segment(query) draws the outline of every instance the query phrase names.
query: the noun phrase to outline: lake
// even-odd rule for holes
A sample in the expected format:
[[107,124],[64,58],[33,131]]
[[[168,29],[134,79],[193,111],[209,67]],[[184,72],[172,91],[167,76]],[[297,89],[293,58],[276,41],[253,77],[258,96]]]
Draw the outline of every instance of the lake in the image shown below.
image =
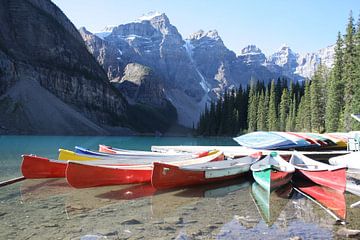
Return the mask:
[[[290,184],[270,193],[265,191],[253,181],[251,175],[238,179],[214,184],[163,191],[157,191],[148,184],[139,184],[81,189],[75,189],[69,186],[64,179],[49,179],[27,180],[0,188],[0,239],[165,239],[342,239],[345,229],[360,229],[360,207],[351,208],[350,205],[360,200],[358,196],[349,193],[343,194],[334,192],[328,189],[316,186],[308,186],[307,198],[299,186],[296,190]],[[21,162],[20,154],[31,153],[56,159],[58,147],[71,149],[76,145],[97,150],[98,144],[106,144],[121,148],[148,150],[153,145],[237,145],[229,138],[133,137],[92,137],[0,136],[1,163],[0,174],[2,180],[20,175],[19,166]],[[343,217],[347,223],[338,220]]]

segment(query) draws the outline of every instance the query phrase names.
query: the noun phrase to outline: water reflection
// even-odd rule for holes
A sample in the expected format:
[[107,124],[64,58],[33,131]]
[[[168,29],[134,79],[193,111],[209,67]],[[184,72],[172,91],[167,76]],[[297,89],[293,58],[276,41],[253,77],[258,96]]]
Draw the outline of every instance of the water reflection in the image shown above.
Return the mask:
[[[2,189],[0,196],[3,200],[0,206],[0,219],[5,223],[0,228],[0,239],[11,239],[15,231],[18,238],[27,238],[29,234],[39,233],[33,239],[44,234],[53,234],[58,238],[78,238],[82,236],[104,236],[118,232],[119,236],[127,231],[126,236],[137,238],[168,239],[177,236],[181,238],[229,239],[283,239],[299,235],[302,239],[313,238],[333,238],[340,226],[334,225],[333,215],[347,221],[346,228],[360,229],[360,208],[349,208],[350,205],[360,200],[358,196],[349,193],[343,195],[323,187],[308,183],[294,182],[298,192],[293,192],[290,184],[271,192],[267,192],[250,179],[239,179],[213,184],[163,191],[157,191],[148,184],[128,185],[81,189],[74,189],[68,186],[65,179],[46,179],[44,180],[27,180]],[[25,225],[28,220],[23,216],[31,216],[32,225]],[[20,195],[12,194],[20,191]]]
[[292,194],[293,189],[290,183],[278,188],[271,191],[266,189],[262,188],[258,183],[254,182],[251,187],[252,196],[259,212],[266,224],[270,227],[275,222],[283,209],[289,201]]
[[320,206],[327,212],[337,220],[344,222],[346,219],[346,205],[345,196],[343,193],[327,187],[318,185],[309,181],[299,180],[294,182],[294,188],[307,198]]

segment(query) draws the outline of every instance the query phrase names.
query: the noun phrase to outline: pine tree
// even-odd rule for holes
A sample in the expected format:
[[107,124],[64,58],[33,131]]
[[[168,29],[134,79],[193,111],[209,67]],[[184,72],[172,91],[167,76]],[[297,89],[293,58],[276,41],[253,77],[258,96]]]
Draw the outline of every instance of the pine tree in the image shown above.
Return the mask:
[[265,125],[266,119],[264,105],[265,98],[264,93],[262,90],[259,96],[258,102],[257,115],[257,130],[259,130],[264,131],[266,127],[266,123]]
[[335,50],[335,59],[333,68],[331,72],[328,85],[327,96],[326,110],[325,117],[325,121],[326,131],[330,132],[334,132],[340,130],[341,130],[340,121],[341,114],[343,105],[344,105],[343,98],[344,92],[344,88],[342,80],[343,76],[343,42],[340,31],[338,34]]
[[270,98],[269,93],[269,88],[266,88],[265,93],[264,102],[263,106],[264,104],[264,131],[270,130],[269,129],[268,123],[269,109],[269,103],[270,99],[268,98]]
[[320,132],[320,133],[325,131],[325,105],[326,101],[325,99],[326,95],[325,90],[325,83],[327,80],[327,70],[324,65],[320,64],[313,77],[311,81],[310,91],[310,95],[311,125],[311,130],[315,132]]
[[248,131],[251,132],[256,131],[257,123],[257,114],[258,98],[258,94],[256,91],[256,85],[251,83],[249,95],[248,110]]
[[296,119],[296,129],[299,131],[305,131],[310,132],[311,130],[311,103],[310,86],[310,82],[306,80],[304,94],[301,98],[299,105],[297,114]]
[[276,89],[275,82],[274,79],[271,83],[270,94],[269,98],[269,102],[268,121],[268,127],[269,131],[278,131],[278,124],[276,100]]
[[345,82],[344,97],[344,101],[345,105],[344,110],[344,118],[343,123],[346,131],[350,131],[352,124],[351,114],[353,113],[353,99],[355,87],[355,80],[356,82],[355,75],[356,70],[355,67],[355,57],[354,36],[355,32],[354,21],[352,14],[350,11],[350,15],[348,20],[348,24],[346,29],[346,33],[344,41],[345,45],[343,60],[344,58],[344,68],[343,81]]
[[289,113],[286,122],[286,131],[295,131],[296,119],[296,101],[295,96],[291,99],[290,97],[289,108]]
[[[354,47],[355,51],[354,70],[354,92],[353,99],[351,107],[352,111],[352,113],[356,114],[360,114],[360,15],[358,19],[358,20],[354,37]],[[360,123],[357,121],[352,120],[352,130],[360,130]]]
[[281,98],[279,109],[279,130],[281,131],[285,131],[286,125],[286,120],[288,116],[289,110],[289,97],[287,88],[284,88],[282,93]]

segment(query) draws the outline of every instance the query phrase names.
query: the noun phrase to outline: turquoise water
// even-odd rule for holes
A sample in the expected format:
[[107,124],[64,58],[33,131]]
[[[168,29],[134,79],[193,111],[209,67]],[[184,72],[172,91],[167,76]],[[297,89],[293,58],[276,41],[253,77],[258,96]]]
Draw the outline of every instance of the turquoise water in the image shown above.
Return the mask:
[[73,136],[0,136],[0,181],[16,177],[21,176],[20,167],[22,154],[34,154],[45,157],[55,159],[57,158],[58,150],[59,148],[63,148],[71,150],[76,146],[80,146],[95,150],[97,150],[99,144],[106,144],[114,147],[141,150],[150,150],[152,145],[238,145],[230,138],[203,138],[181,137],[95,137]]
[[[270,194],[266,191],[260,191],[250,176],[223,182],[157,192],[150,184],[138,184],[79,189],[73,188],[67,184],[66,179],[29,179],[0,188],[0,239],[115,239],[260,239],[345,239],[346,229],[360,229],[360,207],[349,207],[359,201],[359,197],[349,193],[336,195],[323,189],[317,190],[318,198],[310,199],[290,186],[279,189]],[[147,150],[153,145],[237,145],[229,138],[133,137],[85,137],[33,136],[0,136],[0,179],[8,179],[20,175],[21,154],[30,153],[56,159],[58,147],[70,149],[77,145],[96,150],[100,143],[128,149]],[[338,217],[345,218],[346,224],[336,221]],[[321,198],[333,200],[323,202]]]

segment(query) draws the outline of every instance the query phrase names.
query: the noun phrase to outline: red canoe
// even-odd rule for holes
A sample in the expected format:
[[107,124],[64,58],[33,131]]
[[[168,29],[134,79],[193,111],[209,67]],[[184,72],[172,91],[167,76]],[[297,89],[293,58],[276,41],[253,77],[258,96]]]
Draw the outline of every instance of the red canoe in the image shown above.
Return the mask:
[[151,184],[157,189],[165,189],[185,186],[216,182],[236,178],[249,171],[251,164],[260,159],[261,157],[261,152],[257,152],[251,156],[230,160],[199,164],[181,166],[177,166],[173,164],[168,164],[155,162],[153,172],[152,170]]
[[[81,162],[72,162],[70,161],[66,169],[66,179],[70,185],[76,188],[82,188],[99,186],[141,183],[150,182],[153,169],[153,165],[144,165],[124,166],[104,165],[94,164],[90,162],[86,163]],[[173,164],[178,166],[215,161],[223,160],[224,156],[222,152],[214,151],[211,155],[203,157],[173,162]]]
[[[65,178],[65,171],[68,163],[67,161],[50,159],[33,155],[22,155],[23,161],[22,159],[21,170],[24,177],[29,179],[50,178]],[[196,154],[192,156],[190,155],[185,159],[186,155],[183,156],[179,155],[179,159],[176,160],[177,156],[169,157],[162,157],[161,160],[152,156],[149,158],[146,156],[134,156],[129,159],[129,157],[107,158],[96,160],[89,161],[94,165],[117,165],[115,166],[132,165],[146,164],[151,165],[155,161],[180,161],[207,156],[210,152],[201,152],[203,153]]]
[[331,211],[332,215],[336,218],[340,218],[340,220],[346,220],[346,202],[345,195],[341,192],[335,190],[324,186],[320,186],[313,183],[305,182],[300,182],[296,181],[294,187],[311,200],[316,202],[320,204],[324,208]]
[[307,178],[313,182],[336,190],[344,193],[346,186],[346,168],[342,166],[333,166],[313,160],[295,151],[289,162],[295,166],[296,172],[303,177]]
[[21,170],[24,177],[29,179],[46,178],[61,178],[65,177],[65,173],[67,162],[55,160],[51,160],[47,158],[40,157],[33,155],[22,155],[23,161],[22,159]]

